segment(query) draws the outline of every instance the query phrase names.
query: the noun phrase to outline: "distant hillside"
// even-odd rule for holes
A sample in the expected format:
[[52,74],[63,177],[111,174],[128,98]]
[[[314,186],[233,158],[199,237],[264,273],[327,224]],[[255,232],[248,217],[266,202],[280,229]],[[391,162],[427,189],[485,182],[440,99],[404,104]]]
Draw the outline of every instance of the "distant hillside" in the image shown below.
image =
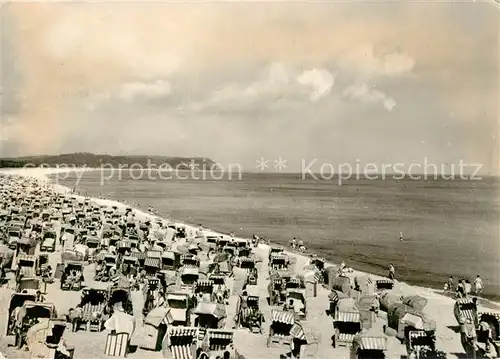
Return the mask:
[[70,153],[72,154],[49,155],[34,156],[0,159],[0,168],[4,168],[21,167],[29,165],[36,166],[45,165],[49,167],[55,167],[64,165],[74,167],[84,167],[95,168],[103,166],[117,168],[127,168],[134,164],[145,168],[149,166],[156,167],[163,165],[169,165],[173,168],[182,169],[189,169],[193,162],[196,168],[205,168],[209,169],[215,162],[211,159],[199,157],[181,157],[159,156],[147,156],[139,155],[121,156],[101,155],[89,153]]

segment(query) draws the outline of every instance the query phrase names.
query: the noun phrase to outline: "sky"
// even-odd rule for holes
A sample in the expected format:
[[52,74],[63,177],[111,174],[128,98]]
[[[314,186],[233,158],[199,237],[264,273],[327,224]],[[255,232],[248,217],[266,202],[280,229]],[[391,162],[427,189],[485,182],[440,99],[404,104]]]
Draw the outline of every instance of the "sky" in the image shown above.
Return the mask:
[[251,171],[259,159],[286,159],[289,171],[299,170],[304,162],[329,163],[422,163],[425,159],[437,164],[482,163],[481,173],[499,174],[499,48],[499,9],[490,3],[471,1],[460,2],[275,2],[194,2],[184,3],[64,2],[8,3],[2,7],[2,73],[2,114],[0,152],[1,157],[78,152],[208,157],[222,164],[237,164]]

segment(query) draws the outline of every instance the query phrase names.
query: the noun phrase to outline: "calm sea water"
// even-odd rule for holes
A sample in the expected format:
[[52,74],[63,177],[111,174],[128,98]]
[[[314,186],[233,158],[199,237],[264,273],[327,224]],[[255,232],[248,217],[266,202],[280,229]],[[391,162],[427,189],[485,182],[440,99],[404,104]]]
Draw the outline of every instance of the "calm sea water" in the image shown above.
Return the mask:
[[[417,181],[413,180],[348,180],[340,187],[335,180],[302,179],[298,174],[243,174],[241,180],[184,180],[180,179],[164,180],[132,179],[127,172],[101,183],[101,172],[86,172],[77,186],[74,175],[58,182],[90,196],[103,196],[117,200],[124,200],[143,209],[153,206],[162,216],[192,224],[201,224],[209,228],[248,237],[255,234],[269,238],[274,242],[285,245],[294,237],[300,237],[311,250],[336,263],[342,260],[354,268],[386,276],[389,263],[395,264],[398,279],[419,285],[440,288],[450,275],[467,277],[473,280],[478,273],[486,284],[485,293],[492,298],[500,299],[500,200],[500,182],[498,178],[486,178],[480,181],[446,180]],[[400,231],[404,233],[405,241],[399,242]]]

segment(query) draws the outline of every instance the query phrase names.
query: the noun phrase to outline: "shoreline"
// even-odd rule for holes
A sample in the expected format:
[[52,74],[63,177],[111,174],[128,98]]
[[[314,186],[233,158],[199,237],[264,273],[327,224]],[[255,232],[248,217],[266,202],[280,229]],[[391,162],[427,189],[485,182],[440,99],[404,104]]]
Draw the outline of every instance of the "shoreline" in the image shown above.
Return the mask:
[[[182,226],[186,228],[187,233],[196,233],[198,226],[182,220],[177,220],[160,216],[155,214],[149,213],[135,205],[126,203],[126,201],[122,201],[106,198],[87,196],[77,193],[73,193],[71,188],[54,182],[49,176],[61,173],[78,173],[98,170],[93,168],[10,168],[6,169],[0,169],[0,173],[36,178],[49,183],[54,187],[56,191],[80,198],[87,198],[101,205],[114,206],[121,208],[130,208],[140,217],[144,219],[156,220],[160,220]],[[443,300],[451,301],[454,303],[455,299],[443,291],[435,288],[421,286],[408,283],[402,281],[398,281],[398,285],[404,287],[406,291],[427,296],[438,297]],[[287,245],[274,244],[284,248],[285,252],[293,256],[302,258],[303,261],[308,261],[312,254],[322,257],[318,254],[311,251],[304,253],[290,250]],[[500,302],[484,297],[479,297],[480,304],[486,308],[496,310],[500,310]],[[373,273],[353,269],[352,277],[368,275],[376,280],[386,278]],[[203,226],[205,235],[223,235],[227,236],[230,234]],[[339,265],[325,259],[325,267],[337,266]],[[273,243],[266,244],[260,242],[259,247],[267,250]],[[234,238],[250,239],[251,238],[237,237]]]

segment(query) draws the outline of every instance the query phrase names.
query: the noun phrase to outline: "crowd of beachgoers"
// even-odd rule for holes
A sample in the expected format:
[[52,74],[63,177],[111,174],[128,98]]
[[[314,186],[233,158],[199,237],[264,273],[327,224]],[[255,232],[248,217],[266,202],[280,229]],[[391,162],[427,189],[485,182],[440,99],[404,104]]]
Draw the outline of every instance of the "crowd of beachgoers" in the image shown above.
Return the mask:
[[449,297],[398,281],[395,267],[389,263],[386,278],[356,271],[344,262],[336,266],[313,254],[308,254],[305,242],[295,238],[290,243],[293,250],[289,251],[257,236],[247,239],[215,232],[200,226],[195,227],[158,217],[152,207],[143,212],[126,204],[101,198],[88,198],[49,181],[45,175],[51,171],[33,169],[0,173],[0,238],[1,242],[0,293],[1,324],[0,351],[5,358],[73,358],[117,356],[121,357],[186,358],[437,358],[498,357],[500,316],[497,311],[484,307],[477,298],[483,288],[479,275],[473,285],[462,280],[455,287],[452,277],[446,285]]

